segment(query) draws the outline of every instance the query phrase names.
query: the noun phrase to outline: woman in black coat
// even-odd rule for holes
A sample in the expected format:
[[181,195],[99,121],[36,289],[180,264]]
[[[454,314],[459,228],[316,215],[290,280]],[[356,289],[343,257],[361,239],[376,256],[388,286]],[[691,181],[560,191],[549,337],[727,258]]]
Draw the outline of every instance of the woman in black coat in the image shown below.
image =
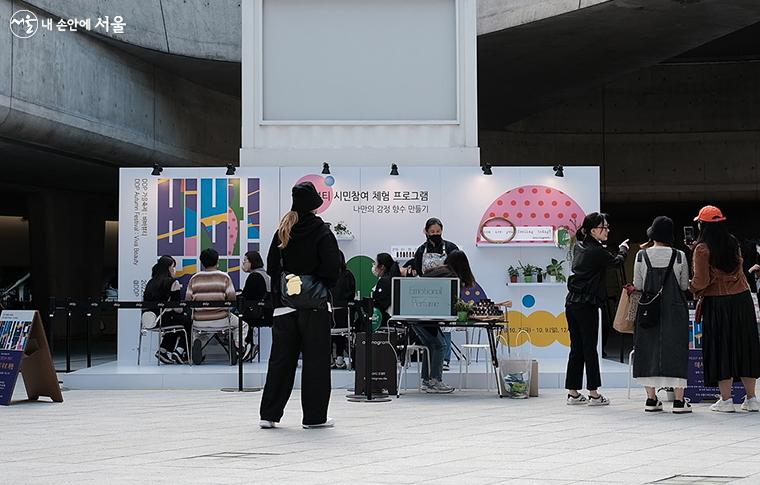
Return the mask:
[[[150,302],[179,302],[181,298],[181,285],[176,278],[176,262],[173,257],[164,255],[160,257],[152,269],[151,278],[146,285],[143,296],[143,301]],[[185,341],[181,341],[181,333],[167,333],[163,337],[155,356],[162,362],[168,364],[181,364],[189,362]],[[181,325],[185,327],[188,338],[191,334],[192,321],[179,309],[167,309],[161,315],[161,323],[162,327]],[[159,314],[158,310],[150,310],[156,314]]]
[[331,427],[334,422],[327,414],[331,389],[331,339],[332,307],[329,302],[316,309],[297,309],[284,306],[282,298],[281,275],[310,276],[327,288],[333,288],[338,278],[340,267],[340,255],[336,239],[326,223],[314,213],[324,202],[311,182],[305,182],[292,187],[292,208],[283,217],[271,244],[267,259],[268,273],[273,283],[272,289],[275,308],[272,334],[273,340],[267,375],[260,408],[260,428],[273,428],[280,420],[293,387],[299,354],[303,355],[302,384],[301,394],[304,428]]
[[[608,405],[610,400],[598,393],[601,381],[597,348],[599,328],[599,311],[606,301],[604,276],[608,267],[623,262],[629,249],[627,239],[620,245],[617,254],[613,255],[602,245],[607,241],[610,229],[607,219],[607,215],[594,212],[586,216],[577,235],[579,242],[575,247],[572,265],[572,275],[567,279],[568,294],[566,298],[566,316],[571,343],[566,375],[567,405],[587,404],[593,406]],[[589,399],[578,393],[582,386],[584,366]]]

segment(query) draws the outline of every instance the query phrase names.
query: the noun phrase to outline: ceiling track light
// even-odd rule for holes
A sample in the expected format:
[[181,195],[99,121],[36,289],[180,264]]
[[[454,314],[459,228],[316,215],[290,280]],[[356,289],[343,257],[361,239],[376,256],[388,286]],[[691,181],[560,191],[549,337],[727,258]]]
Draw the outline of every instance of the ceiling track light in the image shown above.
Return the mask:
[[227,163],[226,168],[226,175],[229,176],[235,175],[236,171],[236,168],[233,163]]
[[558,164],[553,167],[555,177],[564,177],[564,169],[562,165],[560,164]]
[[324,175],[328,175],[331,174],[330,169],[329,163],[325,162],[324,162],[322,166],[322,172],[320,172]]
[[398,168],[397,164],[393,163],[391,166],[390,176],[397,176],[399,175]]
[[153,164],[153,168],[151,174],[153,176],[159,176],[163,173],[163,168],[160,163],[157,162]]
[[493,175],[492,168],[491,164],[487,163],[486,163],[481,166],[483,173],[483,175]]

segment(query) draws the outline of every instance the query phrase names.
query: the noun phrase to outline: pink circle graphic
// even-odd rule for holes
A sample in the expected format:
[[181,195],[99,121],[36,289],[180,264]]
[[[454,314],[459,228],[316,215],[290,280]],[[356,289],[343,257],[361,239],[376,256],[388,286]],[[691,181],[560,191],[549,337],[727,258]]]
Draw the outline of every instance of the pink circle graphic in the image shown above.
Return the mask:
[[323,176],[314,174],[302,176],[295,184],[296,185],[303,182],[311,182],[315,187],[317,191],[323,199],[323,203],[316,211],[317,214],[321,214],[328,209],[333,199],[333,187],[327,185]]

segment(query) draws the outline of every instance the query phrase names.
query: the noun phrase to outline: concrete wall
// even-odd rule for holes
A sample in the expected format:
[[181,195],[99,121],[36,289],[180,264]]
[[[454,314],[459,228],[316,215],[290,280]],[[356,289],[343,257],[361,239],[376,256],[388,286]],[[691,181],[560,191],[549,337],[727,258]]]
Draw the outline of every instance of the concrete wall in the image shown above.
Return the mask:
[[649,201],[760,200],[760,63],[739,63],[687,64],[664,64],[639,71],[507,127],[502,131],[480,132],[482,160],[507,165],[562,163],[566,165],[600,165],[602,169],[603,202]]
[[[5,28],[0,33],[0,136],[126,165],[147,163],[157,160],[188,163],[208,164],[237,159],[240,136],[240,99],[196,85],[126,53],[86,33],[39,30],[31,39],[17,39]],[[0,0],[0,25],[8,25],[13,3],[8,0]]]
[[240,62],[241,0],[235,0],[72,0],[28,0],[29,4],[62,18],[89,18],[122,16],[127,25],[124,34],[97,32],[115,40],[162,52],[199,58]]

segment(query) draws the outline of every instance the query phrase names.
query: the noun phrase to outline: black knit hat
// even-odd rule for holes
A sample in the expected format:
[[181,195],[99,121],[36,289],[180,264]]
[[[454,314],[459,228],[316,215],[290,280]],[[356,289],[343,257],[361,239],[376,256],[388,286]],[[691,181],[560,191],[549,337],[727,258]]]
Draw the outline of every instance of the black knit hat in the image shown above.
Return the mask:
[[651,226],[647,230],[647,235],[650,240],[670,244],[674,243],[674,223],[668,216],[658,216],[653,221]]
[[316,190],[315,186],[310,182],[306,181],[296,185],[292,189],[292,205],[291,210],[301,214],[309,212],[318,208],[322,205],[323,200]]

